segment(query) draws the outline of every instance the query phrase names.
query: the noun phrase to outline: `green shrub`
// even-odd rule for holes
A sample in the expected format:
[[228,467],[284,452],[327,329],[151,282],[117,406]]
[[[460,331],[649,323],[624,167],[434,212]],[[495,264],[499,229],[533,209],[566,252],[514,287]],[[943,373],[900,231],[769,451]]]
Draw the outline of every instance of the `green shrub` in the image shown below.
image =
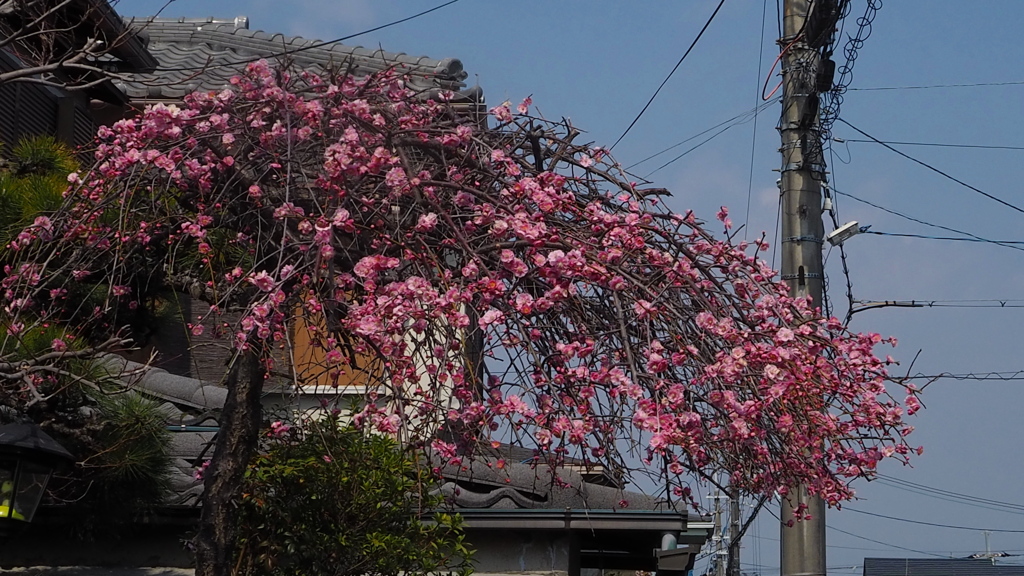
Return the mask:
[[74,500],[69,510],[76,518],[71,534],[86,540],[116,539],[131,533],[136,522],[145,519],[163,502],[169,488],[169,471],[171,466],[170,445],[171,440],[160,404],[133,392],[124,392],[107,395],[91,390],[89,396],[100,410],[87,425],[79,430],[84,438],[67,446],[82,459],[64,491]]
[[[409,574],[470,573],[469,556],[458,516],[436,512],[442,505],[441,497],[429,495],[430,472],[399,451],[392,440],[378,436],[368,436],[331,418],[308,423],[301,435],[289,432],[271,440],[267,450],[255,458],[247,474],[238,516],[240,547],[237,560],[238,574],[249,576],[300,576],[312,575],[363,576]],[[420,518],[433,515],[432,522]]]
[[48,214],[58,209],[63,202],[63,192],[68,188],[67,175],[78,168],[72,151],[65,145],[48,136],[24,138],[9,153],[0,173],[0,236],[5,244],[38,216]]

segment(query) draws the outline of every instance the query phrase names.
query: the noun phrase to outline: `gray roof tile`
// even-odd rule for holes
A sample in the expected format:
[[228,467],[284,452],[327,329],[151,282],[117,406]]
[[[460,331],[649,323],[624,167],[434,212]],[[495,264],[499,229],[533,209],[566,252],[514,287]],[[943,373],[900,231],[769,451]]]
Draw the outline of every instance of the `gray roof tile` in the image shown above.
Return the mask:
[[193,461],[205,454],[208,458],[212,453],[212,448],[208,446],[213,440],[215,436],[215,432],[203,432],[175,431],[170,434],[171,439],[169,448],[171,456],[188,460]]
[[479,458],[460,466],[447,465],[441,468],[444,481],[439,489],[442,494],[452,499],[457,507],[473,509],[550,509],[554,510],[575,509],[608,510],[621,508],[620,502],[624,501],[630,510],[686,512],[682,506],[677,507],[661,498],[587,482],[578,471],[566,468],[552,468],[544,464],[507,463],[500,470],[493,458]]
[[329,67],[354,66],[355,74],[364,75],[393,67],[406,76],[410,88],[422,90],[443,89],[458,90],[464,87],[463,81],[467,76],[460,61],[452,58],[440,60],[335,43],[322,44],[318,40],[248,29],[248,20],[243,17],[232,20],[151,18],[134,20],[131,25],[149,39],[148,50],[161,63],[155,72],[129,75],[130,81],[118,81],[118,86],[132,99],[179,99],[190,92],[198,90],[216,91],[226,87],[229,79],[255,57],[271,60],[284,51],[316,46],[287,56],[299,67],[316,71]]
[[221,409],[227,397],[227,389],[195,379],[171,374],[164,370],[129,361],[115,355],[107,355],[100,359],[108,373],[121,379],[129,387],[141,393],[167,401],[179,406],[203,410]]
[[195,469],[191,460],[180,458],[172,458],[172,464],[168,476],[170,486],[163,503],[168,506],[195,506],[199,504],[203,490],[203,483],[195,477]]

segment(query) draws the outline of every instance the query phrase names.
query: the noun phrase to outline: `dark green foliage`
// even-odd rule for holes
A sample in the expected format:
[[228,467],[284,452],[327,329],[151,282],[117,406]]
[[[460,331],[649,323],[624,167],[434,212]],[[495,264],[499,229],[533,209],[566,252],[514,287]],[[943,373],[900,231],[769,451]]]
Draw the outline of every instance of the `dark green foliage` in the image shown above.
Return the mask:
[[[11,152],[17,164],[16,172],[20,175],[37,174],[61,174],[65,176],[78,169],[78,164],[70,148],[66,145],[49,136],[38,136],[21,139]],[[61,187],[62,192],[67,186],[66,177]]]
[[100,435],[101,450],[94,459],[98,470],[98,481],[110,490],[110,505],[116,505],[138,513],[143,512],[161,500],[167,488],[170,461],[169,454],[170,434],[166,428],[166,416],[161,410],[159,404],[136,393],[128,392],[97,398],[106,425]]
[[[458,516],[433,512],[442,505],[441,499],[425,492],[431,484],[428,471],[422,470],[388,438],[365,435],[330,418],[308,423],[301,439],[291,436],[271,441],[269,449],[254,460],[247,475],[238,517],[239,542],[237,574],[249,576],[304,576],[308,575],[363,576],[410,574],[470,573],[469,552],[465,546]],[[422,521],[420,516],[433,514],[433,521]]]
[[[126,391],[117,374],[108,374],[97,361],[85,358],[67,361],[60,371],[38,373],[32,383],[45,399],[25,406],[24,392],[20,383],[0,386],[0,404],[22,412],[27,417],[40,423],[80,460],[74,471],[54,480],[49,488],[54,500],[68,504],[66,510],[76,516],[74,531],[83,538],[111,537],[162,502],[168,486],[170,436],[158,404],[134,392]],[[49,215],[61,206],[69,173],[79,168],[71,150],[51,137],[24,138],[15,148],[2,151],[0,163],[0,265],[10,260],[6,245],[38,217]],[[65,317],[53,316],[51,320],[1,340],[0,355],[9,362],[27,360],[56,351],[55,341],[70,353],[88,346],[99,334],[85,330],[69,330],[67,320],[91,313],[95,306],[107,306],[109,285],[84,282],[68,282]],[[7,318],[0,313],[0,329],[6,329]],[[141,319],[150,309],[143,305],[137,314]]]
[[133,523],[148,516],[164,499],[169,486],[170,450],[170,436],[159,404],[134,392],[123,392],[107,395],[90,390],[98,410],[95,417],[86,422],[79,435],[78,442],[66,441],[81,460],[74,475],[59,492],[72,502],[68,511],[77,519],[72,532],[80,538],[94,540],[120,537],[132,530]]
[[38,216],[51,213],[61,206],[64,192],[68,185],[67,175],[78,168],[72,150],[48,135],[23,139],[11,150],[0,174],[0,239],[6,244],[9,240]]

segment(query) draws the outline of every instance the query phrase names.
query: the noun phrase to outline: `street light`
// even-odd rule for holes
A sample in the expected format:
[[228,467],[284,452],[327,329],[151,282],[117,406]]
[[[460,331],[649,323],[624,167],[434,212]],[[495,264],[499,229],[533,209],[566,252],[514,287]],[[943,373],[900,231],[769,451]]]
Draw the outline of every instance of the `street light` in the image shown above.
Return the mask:
[[871,226],[859,226],[857,221],[851,221],[836,229],[826,236],[826,240],[833,246],[838,246],[853,236],[867,231]]
[[56,468],[74,461],[74,457],[64,448],[34,424],[9,424],[0,426],[0,531],[6,532],[31,522],[40,503],[51,475]]

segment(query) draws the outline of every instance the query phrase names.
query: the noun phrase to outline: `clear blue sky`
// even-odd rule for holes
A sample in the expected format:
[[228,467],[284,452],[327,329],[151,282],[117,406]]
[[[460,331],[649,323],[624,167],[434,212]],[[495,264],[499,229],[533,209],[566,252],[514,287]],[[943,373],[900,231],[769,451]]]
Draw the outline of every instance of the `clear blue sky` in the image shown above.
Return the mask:
[[[491,104],[530,96],[548,117],[568,117],[599,145],[614,143],[681,55],[714,8],[717,0],[672,2],[605,0],[514,1],[464,0],[425,17],[348,42],[418,55],[460,58]],[[850,88],[1023,81],[1024,43],[1020,39],[1024,1],[887,0],[875,19],[873,32],[859,54]],[[627,166],[753,107],[777,50],[776,1],[730,0],[653,105],[614,152]],[[911,469],[885,468],[883,474],[931,487],[1024,505],[1021,478],[1024,456],[1024,382],[939,381],[928,387],[914,440],[927,448]],[[847,243],[854,297],[864,300],[1024,300],[1024,252],[995,245],[862,235]],[[1024,85],[913,90],[849,91],[841,112],[844,118],[881,140],[1024,147]],[[774,106],[752,122],[733,128],[651,177],[655,184],[674,190],[673,207],[711,219],[720,205],[730,206],[736,223],[744,222],[749,198],[749,231],[776,237],[778,141],[775,125],[779,110]],[[919,219],[992,239],[1024,241],[1024,214],[985,198],[873,143],[836,144],[841,160],[831,162],[834,188]],[[898,336],[905,370],[920,349],[914,373],[1014,371],[1024,369],[1024,308],[884,308],[855,315],[852,328]],[[249,16],[251,28],[324,39],[344,36],[424,10],[436,2],[406,0],[174,1],[164,16]],[[901,523],[846,511],[829,513],[828,526],[886,543],[882,545],[829,530],[829,574],[858,574],[864,556],[921,556],[892,546],[942,555],[962,556],[985,549],[983,533]],[[860,483],[853,509],[934,523],[1024,531],[1023,513],[940,500],[885,485]],[[902,150],[1008,203],[1024,206],[1024,151],[897,146]],[[839,221],[857,220],[877,231],[945,236],[956,235],[908,221],[839,195]],[[778,528],[766,514],[745,540],[744,569],[770,576],[778,573]],[[831,296],[839,315],[846,313],[845,281],[836,250],[827,259]],[[992,549],[1024,553],[1024,533],[993,533]],[[157,0],[123,0],[117,8],[124,15],[149,15],[163,4]],[[635,168],[643,176],[685,149],[687,145]],[[864,138],[839,124],[833,134],[846,139]],[[865,0],[852,0],[854,17],[864,12]],[[762,9],[767,12],[762,40]]]

